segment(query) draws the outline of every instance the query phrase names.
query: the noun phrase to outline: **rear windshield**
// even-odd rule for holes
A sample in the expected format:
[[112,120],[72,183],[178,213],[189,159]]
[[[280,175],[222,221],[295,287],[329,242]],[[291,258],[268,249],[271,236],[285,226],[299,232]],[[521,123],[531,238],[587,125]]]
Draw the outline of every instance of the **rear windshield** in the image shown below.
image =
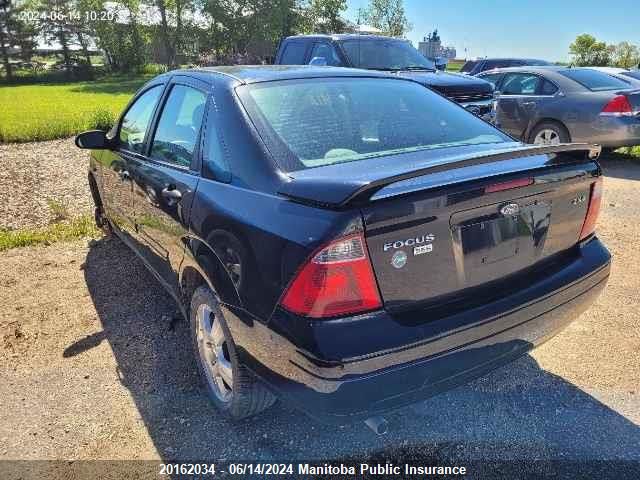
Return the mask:
[[460,72],[464,72],[466,73],[471,72],[478,63],[478,61],[466,61],[460,70]]
[[558,72],[566,77],[580,84],[590,90],[595,91],[602,91],[624,89],[630,88],[630,84],[627,82],[600,71],[588,69],[569,69]]
[[464,109],[418,84],[404,80],[361,78],[324,78],[262,83],[240,87],[238,92],[250,115],[283,170],[289,171],[449,146],[510,142],[511,139]]
[[435,70],[435,64],[426,58],[408,42],[400,40],[368,39],[351,40],[342,41],[341,46],[349,59],[352,66],[359,68],[379,70],[397,70],[418,69]]

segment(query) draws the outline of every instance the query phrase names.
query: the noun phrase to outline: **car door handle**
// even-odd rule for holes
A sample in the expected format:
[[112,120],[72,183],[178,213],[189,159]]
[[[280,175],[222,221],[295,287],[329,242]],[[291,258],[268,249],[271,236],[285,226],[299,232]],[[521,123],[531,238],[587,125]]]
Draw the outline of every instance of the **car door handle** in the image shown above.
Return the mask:
[[536,102],[532,101],[528,102],[523,102],[522,105],[528,107],[534,107],[536,106]]
[[123,181],[128,180],[130,179],[130,175],[128,171],[124,170],[119,170],[118,173],[119,178]]
[[182,196],[181,192],[175,188],[167,187],[160,192],[165,200],[170,204],[175,203],[181,200]]

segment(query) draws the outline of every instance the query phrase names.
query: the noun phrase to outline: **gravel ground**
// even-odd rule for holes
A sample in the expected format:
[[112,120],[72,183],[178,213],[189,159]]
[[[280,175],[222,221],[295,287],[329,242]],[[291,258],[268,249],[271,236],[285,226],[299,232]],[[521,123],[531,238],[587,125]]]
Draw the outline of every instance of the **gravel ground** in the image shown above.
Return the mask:
[[0,229],[15,229],[46,226],[56,219],[55,210],[51,208],[51,204],[62,206],[68,216],[72,217],[92,212],[92,202],[86,176],[88,161],[87,152],[76,148],[72,139],[20,144],[0,144],[0,185],[12,188],[0,188]]
[[[361,423],[338,428],[318,424],[278,403],[265,415],[232,425],[214,412],[200,390],[188,338],[187,324],[177,316],[175,305],[132,253],[115,238],[12,250],[0,254],[0,408],[0,459],[214,459],[331,459],[364,458],[381,462],[410,460],[452,462],[479,459],[529,461],[535,466],[539,460],[572,460],[588,466],[599,460],[627,460],[625,478],[640,478],[640,420],[640,228],[637,218],[640,211],[640,163],[605,161],[605,198],[598,232],[615,256],[610,284],[594,306],[559,335],[525,357],[473,383],[390,415],[390,433],[378,438]],[[72,196],[75,187],[58,185],[56,191]],[[47,143],[54,148],[71,145],[66,141]],[[520,464],[514,464],[514,477],[521,477]],[[65,161],[50,159],[63,170]],[[608,469],[600,478],[615,478]],[[51,186],[52,182],[41,179],[37,184]]]

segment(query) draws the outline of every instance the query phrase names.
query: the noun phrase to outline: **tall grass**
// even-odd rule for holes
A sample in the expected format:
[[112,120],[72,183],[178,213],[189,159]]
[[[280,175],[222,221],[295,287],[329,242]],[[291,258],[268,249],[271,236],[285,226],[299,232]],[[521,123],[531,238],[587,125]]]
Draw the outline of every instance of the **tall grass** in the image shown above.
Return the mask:
[[145,75],[110,77],[101,80],[84,82],[37,85],[0,86],[0,142],[22,142],[48,140],[67,137],[89,129],[105,129],[110,126],[134,93],[151,76]]

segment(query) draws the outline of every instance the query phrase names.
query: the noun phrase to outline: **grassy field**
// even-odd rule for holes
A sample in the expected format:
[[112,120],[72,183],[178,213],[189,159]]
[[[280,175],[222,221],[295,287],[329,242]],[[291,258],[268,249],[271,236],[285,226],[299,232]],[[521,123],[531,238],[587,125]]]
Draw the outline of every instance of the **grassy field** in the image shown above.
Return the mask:
[[46,140],[67,137],[91,128],[106,128],[126,104],[133,94],[150,76],[122,76],[118,77],[108,77],[100,80],[83,82],[56,84],[11,86],[0,86],[0,142],[22,142]]
[[460,71],[463,65],[463,63],[457,62],[449,62],[447,65],[446,69],[447,71],[456,72]]

